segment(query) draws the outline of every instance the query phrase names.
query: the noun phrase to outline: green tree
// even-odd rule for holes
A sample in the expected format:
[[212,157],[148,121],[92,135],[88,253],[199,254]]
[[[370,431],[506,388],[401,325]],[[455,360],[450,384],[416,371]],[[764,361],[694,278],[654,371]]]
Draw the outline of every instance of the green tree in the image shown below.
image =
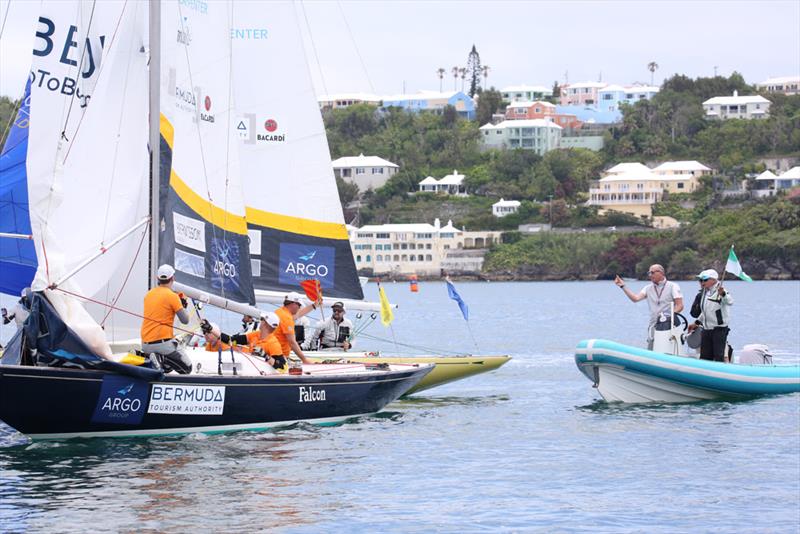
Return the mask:
[[480,57],[474,44],[468,56],[467,67],[467,73],[470,78],[470,84],[469,93],[470,97],[474,97],[480,89],[481,85],[481,77],[483,72],[482,70]]
[[476,122],[480,125],[484,125],[490,122],[493,114],[500,110],[502,103],[502,94],[493,87],[479,93],[478,103],[476,113]]

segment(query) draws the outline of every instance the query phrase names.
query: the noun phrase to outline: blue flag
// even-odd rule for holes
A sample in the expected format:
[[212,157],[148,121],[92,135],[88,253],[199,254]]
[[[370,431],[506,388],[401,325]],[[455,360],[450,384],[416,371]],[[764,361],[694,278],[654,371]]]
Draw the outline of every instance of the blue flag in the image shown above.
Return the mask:
[[460,309],[465,320],[468,321],[469,319],[469,310],[468,306],[462,299],[456,290],[454,286],[451,281],[447,280],[447,288],[449,297],[457,302]]

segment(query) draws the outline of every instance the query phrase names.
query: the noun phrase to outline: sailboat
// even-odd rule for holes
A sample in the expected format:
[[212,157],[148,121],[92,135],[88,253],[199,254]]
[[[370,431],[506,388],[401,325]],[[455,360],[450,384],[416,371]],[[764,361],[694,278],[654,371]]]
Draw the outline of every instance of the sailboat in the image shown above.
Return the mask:
[[[381,304],[365,301],[339,199],[325,130],[308,67],[294,2],[271,2],[268,14],[255,3],[243,4],[236,14],[248,27],[261,30],[234,36],[233,62],[243,66],[233,71],[243,75],[236,83],[236,129],[239,135],[244,182],[246,213],[255,295],[259,302],[281,305],[286,292],[298,290],[299,283],[309,279],[318,280],[326,300],[342,301],[349,311],[379,311]],[[434,363],[436,367],[411,393],[499,368],[511,359],[507,356],[397,356],[358,351],[338,354],[326,353],[305,355],[318,362],[338,357],[354,362],[405,364]],[[248,86],[258,86],[259,92],[246,91]],[[258,69],[243,68],[253,64],[261,65]]]
[[175,265],[177,288],[193,299],[240,313],[257,315],[237,134],[233,126],[235,110],[233,47],[239,4],[229,1],[100,2],[43,0],[36,27],[32,67],[23,102],[0,158],[0,201],[14,208],[0,219],[2,290],[13,294],[31,285],[31,315],[0,359],[0,419],[33,439],[134,436],[267,429],[302,421],[327,424],[378,411],[420,381],[433,366],[305,365],[300,375],[281,374],[253,356],[231,350],[223,354],[187,348],[193,361],[191,374],[165,374],[145,356],[113,354],[110,343],[138,336],[142,296],[159,263]]

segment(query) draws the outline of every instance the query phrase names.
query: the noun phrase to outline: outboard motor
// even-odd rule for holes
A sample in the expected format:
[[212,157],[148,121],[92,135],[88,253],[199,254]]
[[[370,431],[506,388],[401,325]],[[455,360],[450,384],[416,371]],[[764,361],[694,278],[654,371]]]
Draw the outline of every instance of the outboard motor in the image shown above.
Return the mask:
[[[685,356],[685,336],[681,329],[681,315],[672,313],[672,309],[669,315],[662,313],[658,318],[654,328],[653,337],[653,351],[672,355]],[[686,328],[686,324],[684,324],[684,329]]]
[[760,365],[772,364],[772,356],[769,351],[769,347],[762,344],[747,344],[739,353],[738,362],[739,364]]

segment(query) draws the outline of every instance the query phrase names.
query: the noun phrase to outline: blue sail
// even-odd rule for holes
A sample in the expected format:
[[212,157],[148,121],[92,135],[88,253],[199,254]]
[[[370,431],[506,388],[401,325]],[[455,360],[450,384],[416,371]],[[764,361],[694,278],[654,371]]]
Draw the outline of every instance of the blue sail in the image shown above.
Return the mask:
[[[31,234],[31,225],[28,202],[26,161],[28,145],[28,131],[30,112],[30,79],[27,84],[22,102],[0,156],[0,233]],[[34,244],[31,240],[0,238],[0,292],[18,296],[22,290],[31,284],[37,268],[37,261]]]

